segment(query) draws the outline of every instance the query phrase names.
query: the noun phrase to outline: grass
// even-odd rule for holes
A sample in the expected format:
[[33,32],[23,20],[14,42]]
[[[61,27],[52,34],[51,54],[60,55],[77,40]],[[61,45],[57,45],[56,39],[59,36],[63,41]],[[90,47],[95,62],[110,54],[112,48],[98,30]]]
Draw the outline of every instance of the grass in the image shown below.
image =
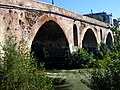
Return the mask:
[[87,69],[79,69],[75,70],[47,70],[48,75],[53,78],[61,78],[66,79],[68,83],[64,85],[57,85],[53,86],[55,87],[55,90],[91,90],[79,80],[81,79],[79,78],[84,78],[84,74],[87,74]]

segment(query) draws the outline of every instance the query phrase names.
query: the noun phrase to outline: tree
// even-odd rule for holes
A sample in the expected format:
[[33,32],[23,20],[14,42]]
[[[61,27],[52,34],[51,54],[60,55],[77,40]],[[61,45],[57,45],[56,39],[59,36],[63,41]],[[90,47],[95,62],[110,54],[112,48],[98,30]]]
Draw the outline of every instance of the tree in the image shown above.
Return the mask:
[[120,84],[119,86],[120,82],[120,31],[115,27],[113,27],[112,30],[116,33],[115,37],[114,46],[111,47],[109,53],[108,53],[104,56],[103,60],[97,62],[97,64],[99,67],[99,68],[95,66],[92,71],[90,71],[89,75],[90,79],[89,77],[89,82],[88,82],[84,80],[82,80],[84,83],[88,85],[91,89],[96,90],[119,90],[120,88]]
[[[81,48],[80,49],[79,48],[77,52],[73,52],[70,56],[70,62],[69,63],[70,67],[75,68],[83,68],[87,66],[88,65],[88,67],[92,67],[92,64],[94,63],[92,63],[94,59],[93,56],[93,54],[92,53],[88,53],[88,51],[84,50],[86,49]],[[87,64],[89,63],[89,65]]]
[[1,59],[0,68],[0,77],[1,75],[0,79],[1,83],[0,81],[0,90],[51,90],[52,88],[52,81],[47,77],[46,76],[43,69],[42,69],[43,67],[38,71],[37,67],[36,69],[36,64],[35,60],[32,55],[31,55],[29,51],[25,51],[23,47],[23,42],[19,44],[16,44],[15,39],[14,37],[9,36],[6,41],[4,47],[3,45],[4,55]]
[[103,17],[102,16],[98,16],[97,20],[104,22],[103,21]]

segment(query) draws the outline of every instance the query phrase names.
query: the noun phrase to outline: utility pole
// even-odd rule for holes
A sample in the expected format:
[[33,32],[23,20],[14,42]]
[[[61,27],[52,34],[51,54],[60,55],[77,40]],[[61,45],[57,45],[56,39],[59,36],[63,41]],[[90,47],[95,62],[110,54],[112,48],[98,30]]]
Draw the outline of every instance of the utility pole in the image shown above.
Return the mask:
[[52,0],[52,5],[54,5],[54,0]]
[[91,14],[93,14],[93,10],[91,8]]

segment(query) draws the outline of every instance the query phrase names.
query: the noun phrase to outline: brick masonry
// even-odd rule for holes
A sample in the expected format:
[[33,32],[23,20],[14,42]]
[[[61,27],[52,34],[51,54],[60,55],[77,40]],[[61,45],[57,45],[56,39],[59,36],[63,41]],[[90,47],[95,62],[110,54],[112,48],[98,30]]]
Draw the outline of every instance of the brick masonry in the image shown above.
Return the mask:
[[[113,41],[114,41],[112,31],[108,28],[107,24],[104,23],[94,19],[80,15],[70,11],[64,9],[59,7],[48,4],[43,3],[35,1],[36,0],[0,0],[0,42],[3,44],[5,40],[7,34],[11,32],[14,36],[16,36],[18,42],[22,40],[23,38],[26,42],[26,46],[30,48],[33,40],[40,27],[46,22],[51,20],[58,24],[60,26],[64,33],[68,41],[70,50],[71,52],[75,51],[78,47],[82,47],[82,42],[84,38],[84,36],[88,29],[91,29],[95,36],[97,43],[99,44],[102,42],[106,43],[106,39],[108,35],[109,32],[111,36]],[[77,29],[78,46],[75,46],[74,45],[73,26],[76,25]],[[101,40],[101,35],[100,31],[102,31],[102,38]]]

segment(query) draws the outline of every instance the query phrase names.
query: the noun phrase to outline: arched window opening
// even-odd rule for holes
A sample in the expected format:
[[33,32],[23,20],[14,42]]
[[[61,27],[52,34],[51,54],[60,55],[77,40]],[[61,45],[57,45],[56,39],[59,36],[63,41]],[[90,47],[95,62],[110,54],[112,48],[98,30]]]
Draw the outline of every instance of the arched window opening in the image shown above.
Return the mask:
[[73,27],[73,34],[74,46],[78,46],[78,39],[77,26],[75,24]]
[[100,28],[100,37],[102,43],[102,30]]

